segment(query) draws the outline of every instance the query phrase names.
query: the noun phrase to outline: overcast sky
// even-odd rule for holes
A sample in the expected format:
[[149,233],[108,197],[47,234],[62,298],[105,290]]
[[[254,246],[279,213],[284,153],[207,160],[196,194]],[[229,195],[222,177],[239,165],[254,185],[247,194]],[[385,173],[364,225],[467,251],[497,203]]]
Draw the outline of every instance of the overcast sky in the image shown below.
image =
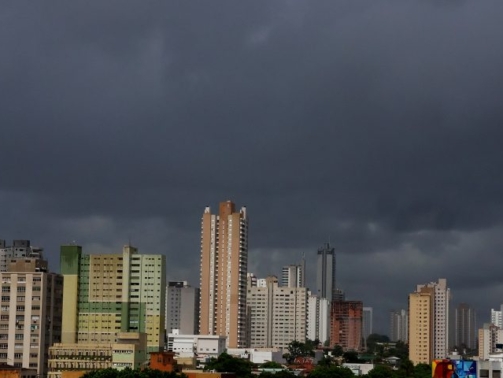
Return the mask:
[[482,322],[503,302],[503,48],[503,2],[451,0],[411,1],[206,1],[134,2],[114,1],[0,2],[0,124],[2,140],[0,152],[0,239],[30,239],[32,244],[44,247],[53,269],[59,271],[59,245],[75,241],[88,253],[119,252],[129,239],[141,252],[166,254],[168,280],[186,280],[198,286],[200,219],[205,206],[229,199],[248,208],[250,219],[249,270],[260,276],[280,273],[282,265],[296,262],[306,253],[310,286],[314,284],[315,250],[330,238],[338,253],[337,281],[349,298],[373,307],[377,332],[388,333],[388,311],[407,307],[407,295],[416,285],[447,277],[455,305],[463,301],[475,306]]

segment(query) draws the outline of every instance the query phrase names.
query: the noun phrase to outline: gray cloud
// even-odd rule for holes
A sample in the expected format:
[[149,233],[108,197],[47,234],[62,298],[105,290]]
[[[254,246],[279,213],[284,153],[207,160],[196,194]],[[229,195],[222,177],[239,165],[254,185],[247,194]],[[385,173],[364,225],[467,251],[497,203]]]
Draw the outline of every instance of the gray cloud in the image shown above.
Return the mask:
[[406,295],[419,283],[447,276],[456,301],[472,302],[486,318],[490,307],[499,306],[501,289],[496,273],[499,259],[503,180],[498,177],[503,160],[500,145],[503,117],[502,28],[503,5],[496,1],[309,2],[305,1],[180,3],[76,2],[45,5],[18,2],[0,5],[0,123],[2,130],[0,198],[2,238],[31,238],[35,244],[44,245],[56,270],[58,245],[75,239],[90,251],[117,251],[130,237],[141,250],[168,255],[168,277],[197,283],[199,226],[203,207],[230,198],[248,207],[251,219],[250,266],[257,274],[279,273],[281,265],[297,261],[302,252],[306,252],[312,278],[316,248],[330,237],[339,252],[339,283],[350,295],[374,306],[380,332],[387,332],[387,310],[406,306]]

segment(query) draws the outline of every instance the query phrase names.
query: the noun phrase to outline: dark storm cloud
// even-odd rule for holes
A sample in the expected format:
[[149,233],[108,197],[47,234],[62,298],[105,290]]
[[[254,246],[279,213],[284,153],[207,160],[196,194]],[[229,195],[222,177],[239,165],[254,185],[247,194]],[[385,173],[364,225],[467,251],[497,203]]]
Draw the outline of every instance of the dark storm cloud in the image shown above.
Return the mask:
[[[406,305],[406,296],[418,283],[447,277],[457,299],[470,301],[478,287],[489,295],[475,304],[484,311],[499,304],[501,293],[496,266],[485,261],[499,261],[503,182],[501,178],[503,122],[503,55],[502,4],[498,2],[431,1],[371,2],[148,2],[110,2],[13,3],[0,5],[0,122],[2,133],[0,198],[2,238],[28,238],[45,246],[56,268],[58,245],[75,239],[90,250],[116,251],[129,238],[144,251],[167,254],[169,277],[197,282],[199,223],[203,207],[228,198],[248,207],[251,219],[250,265],[259,274],[278,273],[281,265],[297,261],[304,251],[313,260],[315,248],[330,237],[337,248],[341,265],[339,281],[352,298],[360,298],[379,309],[382,325],[386,310]],[[470,271],[474,258],[479,258],[483,274]],[[313,278],[314,263],[307,261]]]

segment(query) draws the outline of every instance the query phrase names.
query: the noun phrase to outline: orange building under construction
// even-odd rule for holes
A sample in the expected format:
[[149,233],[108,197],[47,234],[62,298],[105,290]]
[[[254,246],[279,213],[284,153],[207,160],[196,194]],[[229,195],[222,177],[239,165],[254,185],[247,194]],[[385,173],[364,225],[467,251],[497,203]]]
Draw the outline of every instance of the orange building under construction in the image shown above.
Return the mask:
[[360,301],[336,301],[332,303],[330,321],[331,319],[331,346],[339,345],[346,351],[350,350],[359,351],[362,346],[362,329],[363,303]]

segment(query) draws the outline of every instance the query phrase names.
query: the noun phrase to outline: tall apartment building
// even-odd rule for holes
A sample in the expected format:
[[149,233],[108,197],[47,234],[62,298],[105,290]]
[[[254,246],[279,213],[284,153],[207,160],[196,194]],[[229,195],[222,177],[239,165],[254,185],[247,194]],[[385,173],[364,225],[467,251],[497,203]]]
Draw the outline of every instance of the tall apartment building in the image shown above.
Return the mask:
[[[449,312],[450,290],[447,286],[446,279],[439,279],[438,282],[434,282],[422,285],[417,285],[416,292],[409,295],[409,359],[415,363],[427,361],[426,363],[430,363],[432,359],[440,359],[444,358],[448,355],[449,325]],[[431,312],[430,316],[426,315],[427,310]],[[423,294],[423,296],[413,295],[414,294]],[[428,340],[427,346],[424,340]]]
[[491,309],[491,323],[503,329],[503,316],[502,318],[503,310],[503,305],[501,305],[500,308],[500,310],[497,310]]
[[325,243],[322,247],[318,249],[317,254],[317,294],[322,298],[326,298],[333,302],[339,299],[339,294],[336,288],[336,259],[335,250],[329,243]]
[[165,319],[166,323],[165,328],[168,334],[173,332],[173,330],[179,330],[179,334],[193,335],[198,333],[199,311],[199,288],[192,287],[185,281],[169,281],[166,290],[166,302]]
[[460,352],[465,348],[472,350],[477,349],[477,338],[476,315],[475,310],[465,303],[461,303],[455,310],[454,324],[455,328],[454,333],[454,346],[456,346]]
[[248,244],[248,220],[246,208],[242,207],[237,213],[234,203],[230,201],[219,203],[219,214],[212,214],[210,208],[206,207],[202,217],[201,230],[200,313],[199,330],[201,335],[214,335],[227,336],[228,348],[235,348],[246,347],[246,299]]
[[331,336],[330,340],[331,346],[339,345],[346,351],[350,350],[359,351],[362,347],[362,333],[363,311],[363,303],[360,301],[337,301],[331,303],[331,323],[330,327],[331,331]]
[[294,341],[305,342],[306,338],[307,289],[300,287],[283,287],[278,285],[278,279],[274,275],[266,278],[266,287],[248,287],[247,292],[247,298],[249,326],[249,346],[252,348],[286,348],[290,342]]
[[318,340],[323,343],[330,339],[330,301],[325,298],[320,298],[316,295],[314,295],[310,292],[308,292],[307,319],[307,338],[311,340]]
[[287,265],[282,268],[282,277],[281,286],[288,287],[305,287],[305,259],[303,258],[300,264]]
[[63,304],[62,343],[67,344],[113,344],[120,332],[147,333],[147,352],[154,352],[164,349],[165,276],[165,256],[158,255],[139,254],[136,248],[129,245],[125,246],[121,254],[96,254],[86,255],[82,253],[82,247],[75,245],[61,246],[60,258],[61,272],[64,277]]
[[365,343],[365,348],[367,339],[373,332],[373,308],[371,307],[363,307],[363,311],[362,334],[363,339]]
[[429,364],[433,358],[433,336],[434,308],[433,289],[429,288],[425,288],[419,292],[409,294],[409,346],[409,359],[415,364],[422,363]]
[[47,272],[47,263],[42,257],[42,249],[36,247],[36,254],[28,241],[14,241],[12,253],[6,253],[2,262],[6,271],[0,272],[1,291],[0,310],[0,363],[35,370],[39,376],[47,375],[48,355],[49,346],[61,340],[63,276]]
[[401,341],[408,344],[408,334],[409,316],[407,310],[402,309],[394,312],[394,310],[390,312],[390,339],[392,342]]
[[482,328],[478,330],[478,357],[482,360],[488,360],[491,354],[497,352],[501,353],[501,346],[503,343],[503,329],[491,323],[485,323]]

